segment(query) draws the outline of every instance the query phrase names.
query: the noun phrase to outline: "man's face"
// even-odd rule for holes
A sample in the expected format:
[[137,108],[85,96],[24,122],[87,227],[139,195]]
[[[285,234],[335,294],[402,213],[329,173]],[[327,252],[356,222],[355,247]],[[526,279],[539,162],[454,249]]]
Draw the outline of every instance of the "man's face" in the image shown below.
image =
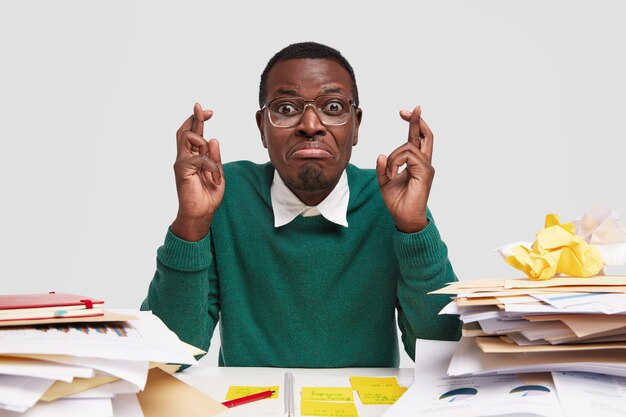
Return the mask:
[[[267,148],[271,162],[289,188],[302,199],[306,196],[314,202],[316,196],[323,198],[334,188],[350,159],[352,148],[358,142],[358,130],[361,118],[361,110],[352,107],[346,124],[337,125],[323,124],[312,106],[308,106],[299,123],[292,127],[276,127],[270,122],[267,108],[257,113],[257,122],[264,147]],[[353,100],[352,83],[349,73],[339,64],[329,59],[295,59],[276,63],[267,76],[267,95],[266,104],[279,97],[300,97],[308,101],[324,94],[339,94]]]

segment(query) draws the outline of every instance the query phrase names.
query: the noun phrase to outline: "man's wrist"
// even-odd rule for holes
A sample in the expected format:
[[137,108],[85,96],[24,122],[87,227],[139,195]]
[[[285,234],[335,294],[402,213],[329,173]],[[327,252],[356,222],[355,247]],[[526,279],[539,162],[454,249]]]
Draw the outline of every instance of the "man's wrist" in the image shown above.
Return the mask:
[[171,225],[170,230],[176,237],[189,242],[196,242],[202,240],[209,232],[212,218],[204,219],[193,219],[181,217],[177,217]]
[[420,232],[428,226],[429,222],[428,218],[424,216],[423,218],[412,222],[404,222],[396,221],[396,226],[399,231],[407,234]]

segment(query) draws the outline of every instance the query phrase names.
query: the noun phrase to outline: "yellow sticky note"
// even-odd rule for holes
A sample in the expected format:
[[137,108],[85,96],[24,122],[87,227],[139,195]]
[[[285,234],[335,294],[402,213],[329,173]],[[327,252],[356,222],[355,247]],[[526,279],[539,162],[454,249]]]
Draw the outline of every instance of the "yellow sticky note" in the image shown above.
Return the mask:
[[225,400],[230,400],[250,395],[269,390],[273,390],[274,392],[270,398],[278,398],[278,394],[279,386],[267,386],[263,387],[257,386],[230,386],[226,396]]
[[408,388],[401,386],[395,387],[361,387],[358,391],[362,404],[366,405],[385,404],[393,404]]
[[358,415],[355,404],[351,402],[340,402],[318,401],[301,401],[301,407],[300,414],[303,416],[314,416],[337,417],[358,417]]
[[353,388],[358,390],[361,387],[395,387],[399,386],[396,377],[368,377],[350,376],[350,382]]
[[337,388],[329,387],[303,387],[301,393],[301,401],[347,401],[352,402],[354,401],[353,390],[352,388],[345,388],[341,387]]

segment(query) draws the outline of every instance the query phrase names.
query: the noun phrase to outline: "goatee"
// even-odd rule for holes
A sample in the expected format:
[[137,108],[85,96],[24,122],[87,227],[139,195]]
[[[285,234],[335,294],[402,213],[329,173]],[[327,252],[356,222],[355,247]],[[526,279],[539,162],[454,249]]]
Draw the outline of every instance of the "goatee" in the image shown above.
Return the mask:
[[292,184],[296,189],[309,192],[315,192],[326,188],[331,185],[332,185],[333,181],[325,177],[323,170],[314,164],[306,164],[300,171],[298,175],[299,182]]

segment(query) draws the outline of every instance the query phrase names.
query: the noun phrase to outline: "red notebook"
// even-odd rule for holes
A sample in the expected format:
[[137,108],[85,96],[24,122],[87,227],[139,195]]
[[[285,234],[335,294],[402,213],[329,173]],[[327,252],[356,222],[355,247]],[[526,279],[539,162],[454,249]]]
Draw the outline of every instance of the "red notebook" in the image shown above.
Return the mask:
[[17,320],[26,320],[56,318],[81,317],[98,316],[103,315],[102,306],[104,305],[104,301],[99,300],[81,295],[51,292],[52,293],[32,294],[0,295],[0,321]]

